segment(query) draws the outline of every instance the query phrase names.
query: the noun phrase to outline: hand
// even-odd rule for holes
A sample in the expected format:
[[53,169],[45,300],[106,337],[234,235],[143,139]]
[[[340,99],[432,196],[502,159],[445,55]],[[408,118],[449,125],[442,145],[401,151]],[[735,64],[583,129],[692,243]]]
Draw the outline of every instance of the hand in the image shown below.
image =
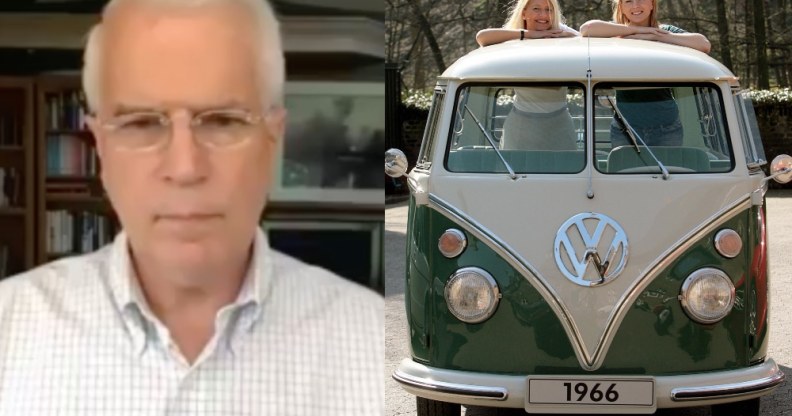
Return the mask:
[[635,31],[635,33],[628,35],[621,36],[622,38],[629,39],[648,40],[653,41],[662,41],[670,32],[658,28],[650,27],[632,27]]

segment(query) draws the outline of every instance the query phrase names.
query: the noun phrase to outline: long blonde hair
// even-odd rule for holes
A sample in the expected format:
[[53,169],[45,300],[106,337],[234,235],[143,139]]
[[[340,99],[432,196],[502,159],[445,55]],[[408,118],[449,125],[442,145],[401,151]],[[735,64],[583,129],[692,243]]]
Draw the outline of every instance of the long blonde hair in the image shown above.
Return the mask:
[[[625,25],[629,25],[629,20],[624,17],[624,13],[621,6],[623,0],[612,0],[613,10],[613,15],[612,20],[617,23]],[[659,23],[657,19],[658,1],[660,0],[652,0],[653,5],[652,10],[650,13],[649,22],[649,27],[659,27]]]
[[[525,29],[524,25],[525,25],[522,13],[526,6],[529,0],[517,0],[510,12],[510,16],[507,20],[503,27],[507,29]],[[564,17],[563,17],[560,6],[557,0],[547,0],[552,10],[551,15],[551,29],[559,29],[561,24],[565,23]]]

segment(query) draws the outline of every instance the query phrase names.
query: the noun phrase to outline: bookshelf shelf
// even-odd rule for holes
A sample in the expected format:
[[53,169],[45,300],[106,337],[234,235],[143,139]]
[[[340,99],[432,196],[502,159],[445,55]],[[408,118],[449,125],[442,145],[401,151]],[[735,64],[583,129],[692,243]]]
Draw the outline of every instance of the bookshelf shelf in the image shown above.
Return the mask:
[[54,208],[71,208],[92,211],[110,211],[110,201],[101,197],[77,195],[60,194],[47,194],[47,206]]
[[80,129],[47,129],[45,134],[68,135],[81,136],[91,138],[93,138],[93,135],[90,130]]
[[69,182],[79,182],[100,183],[100,178],[96,176],[74,175],[50,175],[45,178],[46,182],[58,183]]
[[27,211],[25,208],[15,207],[0,207],[0,216],[23,216],[27,215]]
[[25,147],[20,145],[0,145],[0,152],[23,152],[25,151]]

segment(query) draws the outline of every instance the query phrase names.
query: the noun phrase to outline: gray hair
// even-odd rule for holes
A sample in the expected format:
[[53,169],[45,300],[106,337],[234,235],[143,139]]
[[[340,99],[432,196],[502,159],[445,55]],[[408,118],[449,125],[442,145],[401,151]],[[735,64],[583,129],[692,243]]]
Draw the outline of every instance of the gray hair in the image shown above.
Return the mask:
[[[160,7],[179,8],[193,8],[209,4],[226,3],[235,3],[247,8],[251,13],[253,21],[255,34],[259,45],[257,52],[259,56],[257,60],[260,89],[266,91],[267,96],[261,98],[264,102],[273,105],[278,105],[282,104],[285,75],[285,64],[279,27],[279,23],[268,0],[111,0],[105,7],[102,13],[103,18],[109,11],[126,1],[134,1]],[[82,82],[88,106],[91,112],[97,111],[99,103],[99,81],[103,28],[101,22],[93,26],[88,35],[83,59]]]

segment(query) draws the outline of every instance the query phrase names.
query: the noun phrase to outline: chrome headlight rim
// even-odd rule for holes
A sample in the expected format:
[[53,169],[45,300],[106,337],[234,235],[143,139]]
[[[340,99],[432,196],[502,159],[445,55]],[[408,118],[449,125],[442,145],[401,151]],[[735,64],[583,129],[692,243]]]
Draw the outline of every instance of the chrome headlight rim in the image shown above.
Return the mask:
[[[728,316],[732,310],[736,300],[736,289],[733,283],[727,274],[723,271],[719,269],[711,267],[706,267],[697,270],[690,274],[683,283],[680,294],[680,302],[683,309],[688,316],[693,320],[700,323],[709,325],[719,322]],[[711,318],[703,317],[696,313],[691,307],[688,301],[689,290],[692,285],[704,275],[715,275],[727,282],[730,288],[730,299],[726,311],[722,316],[715,318]]]
[[[472,324],[477,324],[483,322],[492,317],[498,306],[501,296],[497,283],[493,276],[485,270],[478,267],[464,267],[457,270],[451,275],[444,288],[444,299],[450,313],[462,322]],[[492,294],[492,301],[487,309],[478,317],[474,319],[459,315],[454,309],[449,301],[450,291],[453,283],[460,279],[463,274],[474,273],[484,278],[488,285],[488,287]]]
[[[715,235],[714,240],[714,244],[717,252],[724,257],[730,259],[734,258],[738,256],[742,250],[742,239],[740,235],[734,229],[726,228],[721,230]],[[735,252],[731,252],[723,245],[723,241],[729,237],[736,237],[739,244]]]
[[[452,259],[457,257],[463,253],[467,246],[467,239],[463,231],[453,228],[449,228],[444,231],[438,239],[438,249],[443,256],[447,258]],[[447,252],[442,249],[441,242],[445,234],[450,234],[456,237],[460,242],[460,246],[455,250]]]

